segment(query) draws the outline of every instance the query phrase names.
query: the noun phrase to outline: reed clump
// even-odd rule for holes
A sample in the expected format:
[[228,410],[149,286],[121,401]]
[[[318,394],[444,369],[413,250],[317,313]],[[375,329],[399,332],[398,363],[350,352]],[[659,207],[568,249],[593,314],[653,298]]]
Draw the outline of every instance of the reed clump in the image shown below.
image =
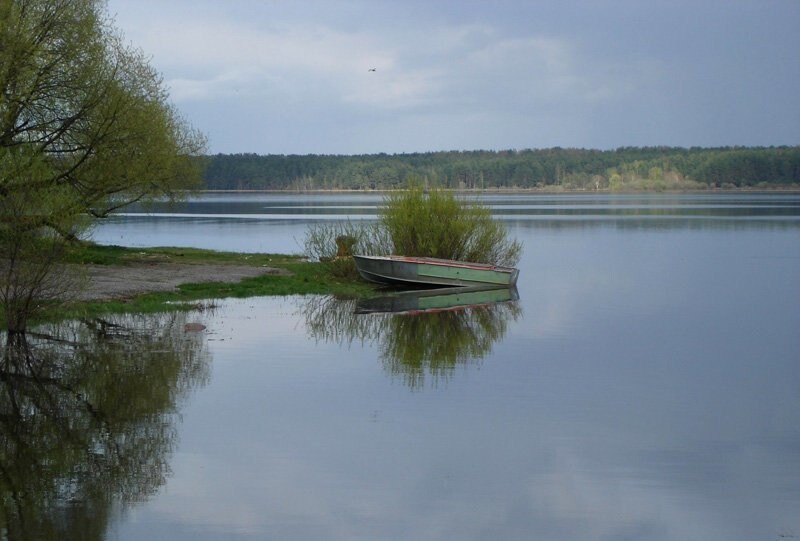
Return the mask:
[[326,272],[335,278],[350,279],[358,279],[358,274],[351,256],[355,254],[363,254],[374,255],[384,253],[390,243],[385,237],[385,233],[375,222],[354,222],[349,221],[324,222],[314,223],[307,228],[303,244],[305,255],[311,259],[319,261],[325,268]]
[[[348,221],[314,224],[307,229],[304,246],[307,257],[323,262],[331,274],[342,277],[358,276],[350,254],[379,255],[394,254],[487,263],[504,266],[514,266],[518,263],[522,249],[522,243],[509,238],[503,223],[492,217],[487,207],[443,189],[424,189],[416,184],[407,189],[388,194],[379,208],[377,222],[354,222]],[[345,239],[349,253],[343,254],[342,246]]]
[[522,244],[509,238],[502,222],[493,218],[489,209],[477,202],[456,196],[453,192],[440,189],[425,190],[418,186],[413,186],[406,190],[388,195],[379,211],[379,226],[386,231],[386,236],[391,242],[391,254],[432,257],[509,266],[516,265],[521,254]]

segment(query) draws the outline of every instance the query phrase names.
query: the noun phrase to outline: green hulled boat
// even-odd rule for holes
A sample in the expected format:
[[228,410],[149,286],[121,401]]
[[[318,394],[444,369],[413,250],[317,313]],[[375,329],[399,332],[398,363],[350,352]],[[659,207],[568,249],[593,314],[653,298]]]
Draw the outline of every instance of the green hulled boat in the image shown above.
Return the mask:
[[440,286],[464,286],[481,285],[512,286],[516,284],[519,270],[515,268],[498,266],[490,264],[477,263],[422,257],[397,256],[393,255],[383,256],[372,256],[354,255],[356,266],[361,276],[368,281],[385,284]]

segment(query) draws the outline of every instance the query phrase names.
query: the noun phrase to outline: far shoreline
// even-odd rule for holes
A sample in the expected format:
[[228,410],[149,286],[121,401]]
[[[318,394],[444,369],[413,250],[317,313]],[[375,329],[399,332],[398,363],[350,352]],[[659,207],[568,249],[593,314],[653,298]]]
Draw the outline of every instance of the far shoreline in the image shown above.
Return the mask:
[[[521,188],[506,188],[502,187],[482,188],[450,188],[432,187],[452,191],[466,193],[491,193],[520,194],[537,193],[553,195],[554,194],[598,194],[621,195],[630,194],[634,195],[653,194],[688,194],[695,193],[699,194],[716,193],[800,193],[800,186],[781,186],[779,187],[729,187],[670,189],[659,190],[655,189],[649,189],[611,190],[607,188],[601,189],[578,189],[541,187]],[[213,189],[191,190],[185,191],[188,194],[225,193],[278,193],[285,194],[289,193],[298,194],[333,193],[375,194],[401,192],[406,188],[366,189],[320,189],[303,190],[299,189],[231,189],[217,190]]]

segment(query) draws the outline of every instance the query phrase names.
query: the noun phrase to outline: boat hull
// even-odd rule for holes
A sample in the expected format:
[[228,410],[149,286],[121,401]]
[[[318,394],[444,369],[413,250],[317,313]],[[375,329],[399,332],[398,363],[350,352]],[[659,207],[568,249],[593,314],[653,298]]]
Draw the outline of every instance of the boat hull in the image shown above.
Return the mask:
[[384,284],[444,286],[461,286],[484,285],[507,286],[515,285],[519,273],[518,269],[492,265],[430,258],[398,256],[361,256],[354,256],[356,266],[361,276],[368,281]]

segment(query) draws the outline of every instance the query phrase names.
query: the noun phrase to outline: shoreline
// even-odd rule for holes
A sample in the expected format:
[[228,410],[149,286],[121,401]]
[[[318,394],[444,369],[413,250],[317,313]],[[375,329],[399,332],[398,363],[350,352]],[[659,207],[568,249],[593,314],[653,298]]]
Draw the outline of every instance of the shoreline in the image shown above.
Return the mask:
[[103,265],[91,264],[81,267],[87,274],[87,285],[78,293],[77,300],[84,301],[104,301],[128,299],[139,295],[163,292],[177,293],[181,286],[189,284],[207,284],[212,283],[235,284],[246,278],[254,278],[265,275],[280,276],[290,276],[291,272],[285,269],[274,267],[197,263],[158,262],[154,263],[121,264]]
[[[516,193],[569,194],[590,194],[637,195],[648,194],[695,193],[699,194],[718,193],[800,193],[800,187],[783,186],[774,188],[762,187],[710,188],[666,189],[662,190],[633,189],[627,190],[593,189],[572,189],[560,187],[553,187],[507,188],[503,187],[481,188],[441,188],[448,191],[471,193],[503,193],[512,194]],[[207,189],[187,191],[186,194],[199,193],[287,193],[302,194],[325,193],[344,193],[371,194],[390,193],[404,191],[406,188],[364,189],[287,189]]]
[[66,261],[65,272],[72,270],[84,287],[75,289],[63,298],[45,305],[31,321],[37,323],[96,317],[112,313],[146,313],[201,309],[206,305],[200,301],[228,298],[317,294],[359,297],[367,295],[374,290],[373,286],[361,280],[333,277],[326,273],[322,264],[308,261],[297,255],[225,252],[201,249],[169,247],[135,248],[81,243],[74,246]]

